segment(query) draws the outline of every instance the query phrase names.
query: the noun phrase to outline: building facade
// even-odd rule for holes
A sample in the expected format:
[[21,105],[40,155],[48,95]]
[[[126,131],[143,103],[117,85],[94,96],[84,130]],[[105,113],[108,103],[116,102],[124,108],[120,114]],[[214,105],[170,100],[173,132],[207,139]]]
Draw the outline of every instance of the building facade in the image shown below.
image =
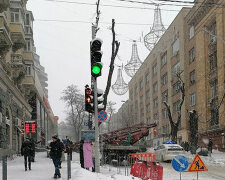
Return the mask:
[[35,58],[37,57],[34,46],[33,35],[33,17],[32,12],[27,10],[26,7],[27,0],[5,0],[0,2],[0,75],[0,148],[8,149],[15,153],[19,153],[22,141],[27,136],[32,137],[37,141],[41,140],[40,146],[45,144],[51,133],[57,133],[57,121],[54,121],[54,116],[47,99],[47,75],[42,67]]
[[[185,37],[186,51],[186,84],[187,88],[186,99],[186,109],[191,110],[193,109],[197,111],[199,118],[198,124],[199,138],[199,144],[202,146],[206,146],[203,141],[203,139],[213,138],[212,139],[214,147],[222,150],[225,146],[224,138],[225,122],[224,112],[225,110],[224,96],[225,90],[225,69],[224,65],[225,55],[225,7],[218,7],[218,4],[225,2],[221,0],[210,1],[206,0],[205,1],[196,3],[185,19],[186,23],[185,25],[186,33]],[[216,3],[209,6],[207,4],[209,3]],[[186,114],[187,118],[188,114]]]
[[[184,55],[185,51],[184,40],[184,18],[190,9],[183,8],[179,13],[150,53],[137,72],[133,77],[129,83],[129,109],[132,119],[132,124],[136,124],[141,123],[146,124],[157,123],[157,135],[153,135],[153,129],[151,129],[147,140],[149,145],[153,146],[157,146],[170,139],[170,126],[166,107],[163,102],[167,102],[170,106],[170,108],[174,121],[177,121],[177,117],[178,105],[181,99],[181,93],[179,90],[179,82],[176,73],[184,70],[184,61],[185,63]],[[188,136],[187,130],[187,126],[184,115],[181,118],[181,124],[178,133],[178,143],[187,140]],[[184,114],[184,104],[181,113]],[[181,74],[183,81],[184,79],[184,73]]]

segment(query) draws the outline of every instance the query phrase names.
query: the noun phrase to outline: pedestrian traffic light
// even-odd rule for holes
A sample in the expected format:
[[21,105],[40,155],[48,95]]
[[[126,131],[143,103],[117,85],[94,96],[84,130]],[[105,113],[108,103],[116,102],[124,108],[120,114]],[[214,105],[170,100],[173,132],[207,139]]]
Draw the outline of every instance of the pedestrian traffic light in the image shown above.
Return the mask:
[[90,112],[88,113],[93,113],[94,111],[93,98],[92,91],[87,84],[85,87],[85,111]]
[[101,61],[102,55],[103,54],[101,50],[102,42],[102,40],[98,38],[95,38],[95,39],[91,41],[90,46],[91,62],[91,73],[92,77],[96,78],[97,77],[101,76],[101,70],[103,65]]

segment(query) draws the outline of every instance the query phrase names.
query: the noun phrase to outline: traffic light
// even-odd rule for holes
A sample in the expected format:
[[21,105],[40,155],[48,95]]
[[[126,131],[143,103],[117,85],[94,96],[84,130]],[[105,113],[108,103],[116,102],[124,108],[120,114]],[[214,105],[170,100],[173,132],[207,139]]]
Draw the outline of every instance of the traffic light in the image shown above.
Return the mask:
[[93,113],[94,112],[94,108],[92,107],[94,107],[93,102],[94,104],[93,99],[92,90],[90,89],[88,85],[86,85],[85,88],[85,111],[90,112],[88,113]]
[[24,120],[22,118],[21,122],[21,126],[20,128],[21,130],[21,134],[24,135]]
[[26,123],[25,126],[25,131],[27,135],[30,131],[29,127],[29,123]]
[[104,91],[103,93],[103,90],[99,89],[97,91],[97,100],[98,108],[98,112],[102,110],[104,110],[104,105],[102,104],[104,100],[103,95]]
[[101,62],[102,54],[103,54],[101,50],[102,42],[102,40],[98,38],[95,38],[95,39],[91,41],[90,45],[91,61],[91,73],[92,77],[96,78],[97,77],[101,76],[102,63]]

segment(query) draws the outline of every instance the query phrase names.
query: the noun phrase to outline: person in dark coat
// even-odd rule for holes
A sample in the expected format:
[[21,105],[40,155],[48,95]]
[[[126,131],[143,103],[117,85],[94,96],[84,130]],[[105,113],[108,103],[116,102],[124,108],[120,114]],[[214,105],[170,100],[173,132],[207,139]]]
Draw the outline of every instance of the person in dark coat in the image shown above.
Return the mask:
[[82,168],[84,168],[84,161],[83,148],[84,140],[81,140],[80,143],[80,163]]
[[213,143],[211,137],[209,140],[208,146],[208,150],[211,154],[212,153],[212,149]]
[[50,157],[52,158],[54,166],[55,166],[55,171],[54,178],[58,178],[57,177],[61,178],[60,170],[59,169],[60,161],[62,154],[63,149],[61,143],[61,141],[59,140],[57,135],[53,136],[52,137],[52,142],[50,144]]
[[31,165],[32,151],[33,153],[32,148],[32,144],[30,140],[28,139],[30,138],[26,138],[26,140],[22,143],[21,150],[21,155],[25,157],[24,158],[25,171],[27,171],[27,161],[28,163],[29,170],[31,170]]
[[66,137],[65,150],[66,148],[65,152],[69,155],[71,162],[72,160],[72,150],[73,146],[72,148],[73,144],[72,141],[71,141],[67,138]]

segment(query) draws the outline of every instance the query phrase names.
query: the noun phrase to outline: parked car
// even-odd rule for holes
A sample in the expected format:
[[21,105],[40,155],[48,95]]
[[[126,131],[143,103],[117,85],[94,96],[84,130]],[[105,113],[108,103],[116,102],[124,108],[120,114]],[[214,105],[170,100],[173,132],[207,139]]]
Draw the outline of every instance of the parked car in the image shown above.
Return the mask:
[[182,147],[178,144],[163,144],[159,146],[155,149],[155,159],[158,161],[162,161],[160,162],[172,160],[175,156],[180,155],[185,155],[185,151],[184,151],[183,147]]

